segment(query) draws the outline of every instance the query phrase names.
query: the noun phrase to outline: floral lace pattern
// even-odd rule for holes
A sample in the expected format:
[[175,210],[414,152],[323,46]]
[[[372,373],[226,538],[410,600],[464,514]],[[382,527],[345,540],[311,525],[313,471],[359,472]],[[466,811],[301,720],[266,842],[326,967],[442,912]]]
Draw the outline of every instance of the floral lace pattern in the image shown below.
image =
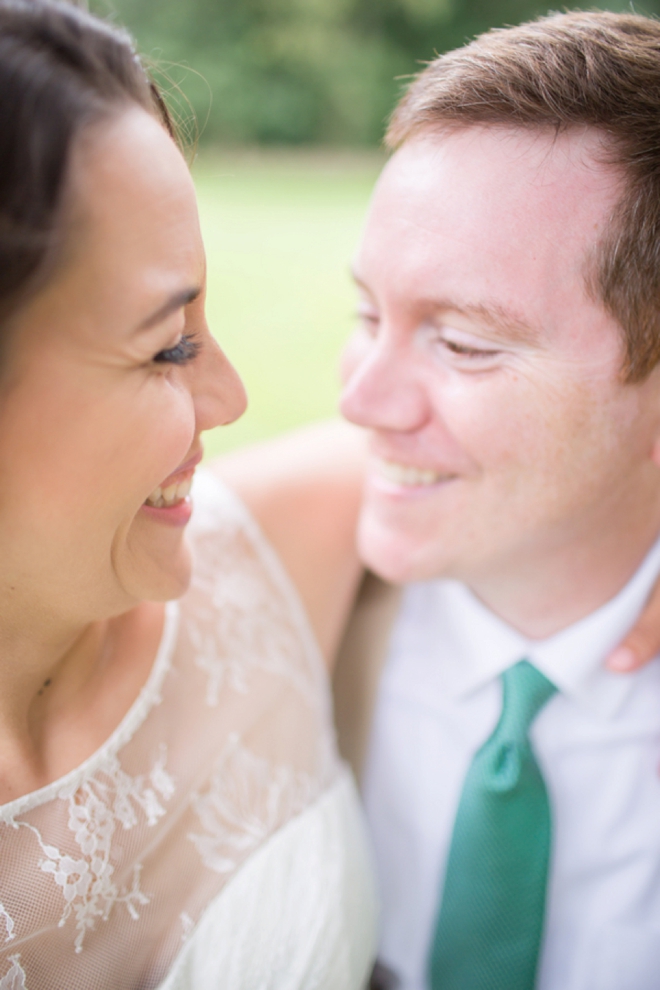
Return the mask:
[[4,922],[6,929],[6,937],[5,941],[8,942],[15,938],[14,925],[13,920],[5,909],[3,904],[0,902],[0,918]]
[[178,952],[187,944],[206,908],[251,855],[287,823],[315,803],[336,777],[338,766],[329,714],[329,699],[320,658],[288,581],[241,505],[224,488],[207,478],[194,492],[198,526],[191,531],[194,565],[192,587],[179,605],[180,619],[155,686],[141,696],[106,745],[78,770],[40,792],[0,809],[0,990],[152,990],[160,985]]
[[9,956],[10,968],[5,975],[0,980],[0,990],[27,990],[25,979],[25,973],[20,964],[18,955]]
[[153,826],[166,813],[161,800],[167,801],[174,792],[174,783],[165,769],[166,750],[164,745],[149,775],[148,784],[142,776],[132,777],[123,771],[117,757],[110,757],[103,772],[88,780],[68,798],[68,825],[82,854],[78,859],[62,852],[57,847],[44,843],[37,833],[44,856],[39,866],[43,872],[51,875],[62,892],[65,904],[58,926],[63,926],[71,914],[75,915],[76,925],[75,952],[82,951],[86,930],[94,928],[96,918],[107,919],[114,905],[123,904],[133,919],[139,918],[139,907],[148,904],[149,898],[140,889],[141,863],[134,864],[130,889],[120,889],[114,881],[115,868],[111,862],[112,842],[117,826],[129,831],[137,825],[139,812],[144,815],[148,826]]
[[237,735],[232,733],[225,751],[218,760],[206,792],[195,795],[194,807],[204,834],[190,833],[189,837],[198,850],[205,865],[221,875],[233,872],[244,855],[254,849],[279,827],[298,814],[319,795],[319,783],[310,775],[287,766],[272,766],[269,762],[250,753],[241,743]]
[[[247,693],[253,672],[263,670],[292,681],[296,688],[311,697],[314,688],[307,657],[301,664],[295,661],[301,654],[300,630],[290,621],[283,621],[283,600],[275,594],[261,561],[245,559],[245,535],[228,532],[214,547],[212,554],[208,554],[193,575],[188,616],[188,631],[195,651],[197,667],[207,675],[206,703],[217,707],[223,688],[227,685],[235,691]],[[225,571],[225,580],[217,580],[220,567]],[[255,615],[261,618],[255,623]]]

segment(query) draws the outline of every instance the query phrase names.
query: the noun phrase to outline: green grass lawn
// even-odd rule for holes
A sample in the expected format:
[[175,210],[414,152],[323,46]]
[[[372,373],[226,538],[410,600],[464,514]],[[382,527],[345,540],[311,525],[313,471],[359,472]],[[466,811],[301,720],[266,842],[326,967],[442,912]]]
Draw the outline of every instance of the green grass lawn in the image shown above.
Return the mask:
[[208,319],[214,334],[243,377],[249,396],[249,410],[238,423],[206,434],[206,453],[217,453],[335,413],[338,391],[337,358],[351,327],[355,299],[348,272],[373,183],[383,162],[380,156],[323,152],[216,153],[204,152],[193,167],[209,264]]

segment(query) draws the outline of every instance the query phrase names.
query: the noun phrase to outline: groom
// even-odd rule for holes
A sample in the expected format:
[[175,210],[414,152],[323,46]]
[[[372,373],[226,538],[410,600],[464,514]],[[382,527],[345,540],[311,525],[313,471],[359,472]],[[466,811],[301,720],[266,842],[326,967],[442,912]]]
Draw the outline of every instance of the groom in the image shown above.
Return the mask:
[[[397,108],[387,138],[394,153],[377,186],[354,271],[361,298],[359,327],[345,357],[344,414],[371,432],[371,459],[359,534],[362,557],[375,573],[405,589],[396,600],[372,580],[336,674],[341,743],[360,770],[383,903],[380,960],[384,984],[413,990],[658,990],[660,973],[660,671],[656,663],[625,680],[605,671],[601,661],[634,621],[660,568],[660,23],[631,14],[573,13],[490,34],[429,64]],[[383,665],[349,662],[352,654],[383,645]]]

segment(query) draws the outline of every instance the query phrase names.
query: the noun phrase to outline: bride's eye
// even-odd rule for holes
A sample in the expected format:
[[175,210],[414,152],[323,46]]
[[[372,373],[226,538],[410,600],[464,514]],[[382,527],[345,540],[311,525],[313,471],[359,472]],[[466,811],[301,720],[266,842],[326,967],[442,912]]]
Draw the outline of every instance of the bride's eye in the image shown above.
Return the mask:
[[202,344],[190,335],[184,334],[176,345],[170,348],[159,351],[153,358],[153,362],[164,363],[171,363],[181,365],[185,364],[193,360],[198,354]]

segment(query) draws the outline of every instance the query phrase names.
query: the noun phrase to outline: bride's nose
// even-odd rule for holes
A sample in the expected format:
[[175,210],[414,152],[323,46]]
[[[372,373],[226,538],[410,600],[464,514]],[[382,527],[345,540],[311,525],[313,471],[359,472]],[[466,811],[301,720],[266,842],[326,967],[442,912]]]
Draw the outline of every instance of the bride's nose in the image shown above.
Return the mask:
[[221,425],[227,425],[233,422],[243,414],[247,406],[247,397],[243,383],[235,369],[208,330],[205,335],[202,350],[193,364],[193,396],[195,407],[197,427],[200,432]]

